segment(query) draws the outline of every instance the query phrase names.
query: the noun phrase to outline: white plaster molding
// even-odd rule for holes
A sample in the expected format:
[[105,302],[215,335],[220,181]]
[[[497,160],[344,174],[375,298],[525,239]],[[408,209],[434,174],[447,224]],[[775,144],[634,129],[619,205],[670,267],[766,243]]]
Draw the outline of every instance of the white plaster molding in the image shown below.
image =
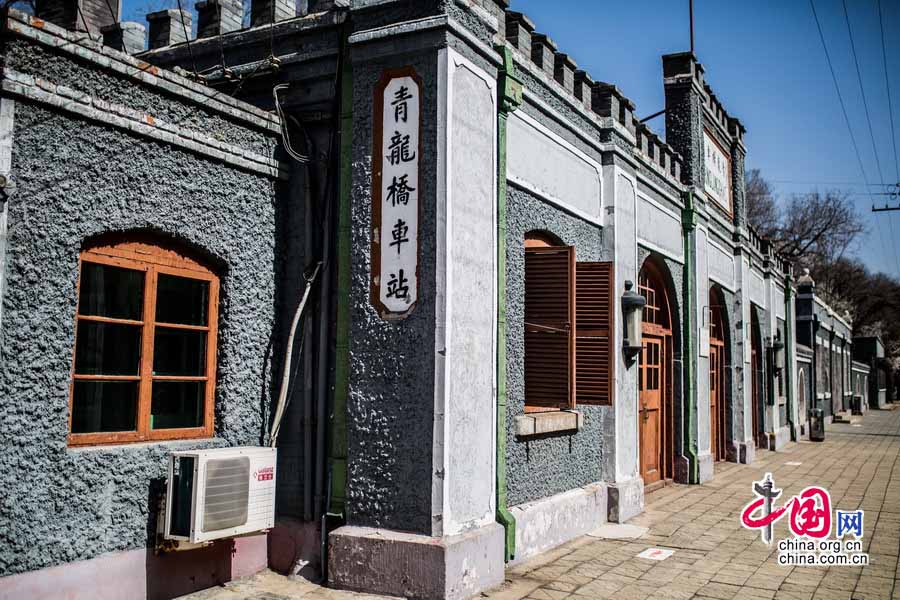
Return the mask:
[[557,196],[554,192],[560,193],[559,189],[546,189],[554,186],[542,186],[540,181],[526,173],[519,174],[520,167],[516,160],[535,157],[524,157],[518,152],[538,151],[538,148],[526,148],[524,144],[510,143],[507,155],[507,179],[515,185],[580,218],[602,227],[603,204],[602,183],[602,168],[600,164],[530,116],[520,110],[510,115],[509,122],[508,140],[514,143],[515,127],[519,124],[534,131],[542,139],[546,140],[585,165],[588,169],[592,169],[596,176],[596,214],[592,214],[572,204],[568,199]]

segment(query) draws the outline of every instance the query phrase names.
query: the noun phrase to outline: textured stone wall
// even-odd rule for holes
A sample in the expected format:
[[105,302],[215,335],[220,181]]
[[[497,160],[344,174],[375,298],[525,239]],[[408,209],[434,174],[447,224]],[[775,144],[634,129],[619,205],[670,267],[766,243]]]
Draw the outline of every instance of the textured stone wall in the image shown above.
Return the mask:
[[[264,412],[269,401],[270,356],[275,290],[275,198],[272,180],[239,171],[159,143],[134,137],[98,124],[77,120],[29,103],[16,102],[12,172],[18,186],[9,208],[8,289],[4,301],[0,395],[5,400],[0,415],[0,485],[5,490],[0,503],[0,576],[147,545],[154,539],[158,493],[162,490],[166,454],[175,449],[260,443],[264,430]],[[214,440],[72,449],[67,447],[69,389],[74,337],[79,252],[86,238],[106,231],[147,230],[188,244],[204,254],[216,265],[222,280]]]
[[277,139],[266,132],[242,126],[239,120],[231,119],[200,104],[169,96],[161,88],[133,85],[130,80],[107,70],[97,68],[89,61],[79,61],[24,40],[14,40],[7,44],[5,54],[6,65],[21,73],[51,79],[55,84],[65,86],[91,96],[101,98],[106,102],[120,104],[176,125],[185,130],[211,136],[224,143],[238,145],[259,154],[271,155]]
[[[213,99],[208,88],[152,68],[49,25],[12,12],[15,33],[6,40],[3,77],[4,103],[15,104],[12,113],[10,174],[13,184],[7,204],[6,286],[2,300],[3,327],[0,336],[0,496],[0,577],[155,544],[158,504],[164,489],[166,457],[172,450],[261,444],[267,436],[272,374],[279,369],[273,349],[278,274],[287,267],[276,248],[285,214],[277,157],[278,129],[273,118],[231,99]],[[177,243],[204,257],[221,279],[213,439],[69,448],[68,425],[80,251],[93,236],[114,232],[140,232],[153,235],[163,244]]]
[[549,496],[594,482],[614,478],[614,467],[610,461],[615,442],[614,416],[610,407],[592,406],[578,406],[584,417],[584,428],[576,433],[555,434],[520,440],[515,436],[515,417],[524,414],[524,236],[531,231],[544,231],[554,235],[567,245],[575,246],[577,261],[611,260],[601,253],[602,229],[544,202],[523,190],[510,186],[507,198],[507,468],[508,504],[512,506]]
[[423,80],[421,148],[437,148],[437,54],[432,51],[354,65],[351,223],[352,227],[351,284],[350,374],[348,408],[348,523],[428,534],[432,532],[432,455],[434,418],[436,214],[437,178],[436,152],[423,152],[420,163],[419,195],[420,221],[419,298],[414,311],[403,321],[391,322],[381,319],[370,302],[373,93],[383,69],[412,66]]

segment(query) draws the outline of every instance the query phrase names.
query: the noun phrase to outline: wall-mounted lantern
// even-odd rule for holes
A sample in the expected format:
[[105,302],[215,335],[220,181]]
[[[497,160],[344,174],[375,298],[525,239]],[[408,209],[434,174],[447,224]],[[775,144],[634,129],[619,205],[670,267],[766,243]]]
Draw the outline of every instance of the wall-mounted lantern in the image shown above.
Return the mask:
[[642,350],[642,323],[643,311],[646,301],[644,297],[632,290],[634,283],[631,281],[625,281],[625,291],[622,297],[623,319],[625,334],[623,349],[625,355],[627,359],[632,359]]
[[774,369],[776,373],[776,376],[780,376],[784,366],[784,353],[785,345],[781,338],[781,333],[778,329],[774,338],[768,338],[769,346],[772,351]]

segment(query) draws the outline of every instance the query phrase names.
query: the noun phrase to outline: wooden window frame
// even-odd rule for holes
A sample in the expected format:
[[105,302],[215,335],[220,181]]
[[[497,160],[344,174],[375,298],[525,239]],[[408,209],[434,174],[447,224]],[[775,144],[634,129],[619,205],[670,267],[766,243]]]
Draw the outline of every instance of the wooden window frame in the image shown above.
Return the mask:
[[[524,413],[529,414],[547,412],[557,412],[563,410],[574,410],[576,406],[576,341],[575,337],[577,329],[575,303],[576,267],[575,251],[574,247],[564,245],[549,234],[542,232],[531,232],[526,234],[524,246],[527,254],[529,250],[550,250],[568,253],[568,287],[566,291],[568,304],[568,347],[567,395],[566,402],[556,406],[536,404],[528,404],[528,393],[525,394]],[[530,327],[526,322],[525,327]]]
[[[76,295],[80,302],[80,291],[82,267],[85,263],[123,268],[144,273],[142,320],[138,321],[80,314],[80,306],[75,310],[75,341],[72,358],[69,397],[68,432],[68,446],[87,446],[170,440],[211,438],[214,434],[214,408],[217,358],[218,304],[220,283],[217,275],[201,263],[172,248],[148,241],[142,240],[91,246],[82,251],[79,260],[79,273]],[[75,370],[78,325],[79,321],[86,321],[141,326],[141,351],[138,376],[76,375]],[[72,433],[72,417],[75,381],[139,381],[137,404],[137,427],[135,431],[116,432]],[[152,430],[150,426],[153,381],[206,382],[202,427]],[[205,376],[153,376],[154,337],[157,326],[169,329],[207,332]],[[159,273],[183,278],[209,282],[207,326],[198,326],[156,322],[157,281]]]

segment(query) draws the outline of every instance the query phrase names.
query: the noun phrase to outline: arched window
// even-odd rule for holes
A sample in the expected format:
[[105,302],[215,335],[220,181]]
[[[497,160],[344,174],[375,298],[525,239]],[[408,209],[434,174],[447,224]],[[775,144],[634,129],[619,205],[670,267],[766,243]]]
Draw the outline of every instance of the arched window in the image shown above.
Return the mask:
[[69,444],[78,445],[209,437],[213,435],[213,417],[219,284],[219,278],[205,265],[173,247],[142,240],[130,240],[90,246],[81,253],[75,344],[70,399]]

